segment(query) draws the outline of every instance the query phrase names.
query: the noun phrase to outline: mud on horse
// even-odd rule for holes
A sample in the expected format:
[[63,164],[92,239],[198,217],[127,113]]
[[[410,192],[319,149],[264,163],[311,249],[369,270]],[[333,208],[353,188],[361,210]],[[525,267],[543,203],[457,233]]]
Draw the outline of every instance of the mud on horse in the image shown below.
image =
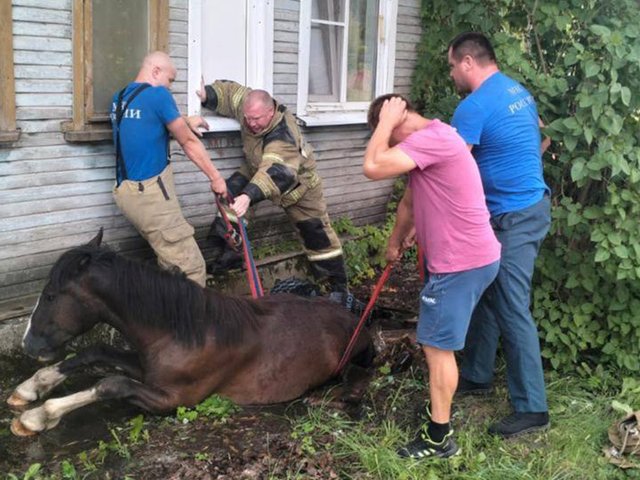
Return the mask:
[[[91,388],[64,397],[49,399],[39,406],[25,411],[13,421],[12,430],[16,435],[27,435],[53,428],[66,413],[96,401],[124,399],[150,412],[159,413],[171,412],[180,405],[193,406],[215,392],[241,405],[278,403],[291,400],[330,379],[357,323],[357,318],[335,303],[321,297],[307,298],[285,294],[270,295],[254,300],[224,295],[207,288],[203,289],[182,275],[163,271],[154,266],[124,258],[101,244],[102,230],[89,243],[65,252],[52,268],[49,279],[30,318],[23,341],[23,348],[27,354],[42,361],[51,361],[64,344],[100,323],[106,323],[118,330],[131,346],[133,350],[121,350],[105,345],[91,347],[68,359],[41,369],[15,389],[7,403],[15,407],[22,407],[43,398],[74,372],[98,363],[118,368],[122,372],[101,379]],[[371,337],[364,331],[353,353],[352,360],[370,360],[372,349]]]

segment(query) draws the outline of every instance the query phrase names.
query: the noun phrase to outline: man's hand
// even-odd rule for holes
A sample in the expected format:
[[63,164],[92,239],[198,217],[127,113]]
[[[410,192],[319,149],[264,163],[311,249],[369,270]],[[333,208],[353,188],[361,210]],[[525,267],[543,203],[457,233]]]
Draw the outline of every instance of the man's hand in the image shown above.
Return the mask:
[[414,245],[416,244],[416,231],[414,226],[409,233],[405,238],[402,243],[402,250],[406,250],[410,248]]
[[403,249],[399,246],[389,244],[385,254],[385,258],[388,263],[394,263],[398,261],[402,257]]
[[227,188],[225,180],[221,177],[220,177],[210,181],[211,188],[214,193],[217,194],[222,195],[220,196],[225,197],[227,193]]
[[196,94],[197,94],[199,98],[201,103],[205,102],[207,97],[206,94],[205,85],[203,76],[201,76],[200,89],[196,90]]
[[401,97],[394,97],[385,101],[380,111],[380,119],[379,123],[383,123],[393,129],[404,121],[408,114],[406,107],[406,103]]
[[205,131],[209,131],[209,126],[203,116],[197,115],[193,115],[186,118],[186,122],[190,129],[196,136],[200,137],[204,136],[200,128],[204,129]]
[[250,205],[251,200],[249,196],[245,194],[241,194],[235,198],[233,202],[230,206],[239,218],[240,217],[244,216],[248,209]]

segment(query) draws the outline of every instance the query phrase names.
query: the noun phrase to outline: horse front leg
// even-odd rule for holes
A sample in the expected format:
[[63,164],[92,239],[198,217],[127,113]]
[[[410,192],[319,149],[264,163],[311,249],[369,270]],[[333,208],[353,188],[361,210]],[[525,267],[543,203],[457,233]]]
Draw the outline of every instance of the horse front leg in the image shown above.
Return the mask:
[[161,390],[146,385],[136,380],[123,376],[118,375],[104,378],[92,388],[63,397],[47,400],[39,407],[25,411],[19,417],[14,419],[11,425],[11,432],[18,436],[29,436],[55,427],[60,421],[63,416],[74,410],[98,401],[117,399],[125,399],[137,406],[154,413],[160,413],[172,410],[178,406],[178,398],[168,394]]
[[142,375],[140,364],[136,353],[119,349],[106,345],[96,345],[83,350],[73,357],[40,369],[31,377],[16,387],[11,396],[6,401],[11,407],[19,408],[44,397],[53,389],[64,381],[74,372],[96,364],[104,364],[124,371],[128,376],[139,379]]

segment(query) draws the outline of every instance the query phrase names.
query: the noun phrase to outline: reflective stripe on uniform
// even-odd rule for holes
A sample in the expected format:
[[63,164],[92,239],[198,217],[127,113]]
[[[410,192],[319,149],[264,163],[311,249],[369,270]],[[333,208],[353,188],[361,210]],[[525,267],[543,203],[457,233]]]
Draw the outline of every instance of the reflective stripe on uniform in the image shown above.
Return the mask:
[[240,104],[244,96],[247,89],[246,87],[239,87],[235,93],[232,97],[232,101],[233,111],[237,111]]
[[285,163],[282,157],[282,156],[279,155],[275,153],[266,153],[262,155],[263,160],[271,160],[272,163],[278,163],[283,164]]
[[258,172],[252,179],[251,183],[258,187],[266,198],[270,197],[272,192],[272,188],[268,180],[263,177],[266,176],[271,180],[266,173]]
[[342,255],[343,253],[342,249],[340,247],[339,249],[333,250],[330,251],[325,253],[312,255],[307,255],[308,260],[311,261],[318,261],[325,260],[337,257]]

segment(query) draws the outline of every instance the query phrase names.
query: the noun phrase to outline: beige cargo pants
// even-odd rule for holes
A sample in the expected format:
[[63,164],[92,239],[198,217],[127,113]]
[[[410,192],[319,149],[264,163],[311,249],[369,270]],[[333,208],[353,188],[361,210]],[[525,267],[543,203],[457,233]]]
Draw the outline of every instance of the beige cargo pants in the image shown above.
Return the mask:
[[143,181],[124,180],[119,186],[113,188],[113,196],[117,205],[126,218],[133,224],[141,235],[146,239],[157,255],[159,265],[167,270],[176,267],[185,273],[187,277],[204,288],[206,280],[206,269],[204,259],[194,237],[194,228],[184,219],[175,191],[172,168],[169,164],[160,174]]

